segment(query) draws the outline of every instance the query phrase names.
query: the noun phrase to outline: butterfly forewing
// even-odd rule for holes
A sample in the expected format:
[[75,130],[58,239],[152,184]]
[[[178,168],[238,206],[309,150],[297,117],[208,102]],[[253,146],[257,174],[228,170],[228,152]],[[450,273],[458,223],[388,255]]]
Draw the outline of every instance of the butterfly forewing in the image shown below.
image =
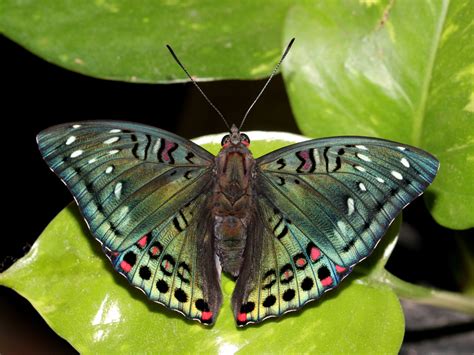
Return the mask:
[[200,251],[211,232],[209,225],[200,221],[209,221],[209,216],[202,216],[208,198],[213,159],[211,154],[189,141],[167,132],[144,125],[119,122],[80,122],[73,124],[65,124],[48,129],[38,134],[38,144],[45,161],[70,189],[93,235],[99,240],[118,271],[126,276],[133,285],[143,290],[148,297],[188,316],[206,322],[212,322],[220,304],[220,290],[211,242],[207,242],[206,251]]
[[334,261],[346,267],[351,266],[369,254],[392,221],[402,208],[422,193],[433,180],[438,168],[438,161],[427,153],[415,148],[379,139],[355,137],[341,137],[303,142],[265,156],[258,160],[261,171],[257,185],[262,193],[266,195],[306,234],[318,239],[319,248]]
[[256,179],[259,213],[255,218],[260,220],[263,228],[254,228],[255,238],[262,238],[264,246],[261,250],[257,248],[257,260],[245,259],[242,272],[245,276],[252,267],[256,273],[248,284],[238,281],[234,299],[234,307],[238,321],[242,324],[259,321],[268,317],[297,309],[310,300],[318,298],[326,291],[334,287],[351,271],[353,266],[371,253],[395,217],[405,206],[422,193],[435,177],[439,163],[433,156],[416,148],[380,139],[357,137],[339,137],[302,142],[276,151],[257,160],[259,168]]

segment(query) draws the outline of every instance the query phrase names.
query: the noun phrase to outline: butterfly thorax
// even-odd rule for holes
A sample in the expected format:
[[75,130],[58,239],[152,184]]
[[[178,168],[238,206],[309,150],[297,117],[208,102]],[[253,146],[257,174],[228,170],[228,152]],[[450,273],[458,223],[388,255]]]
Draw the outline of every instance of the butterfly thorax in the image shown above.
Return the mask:
[[251,153],[243,143],[225,145],[216,158],[215,171],[215,184],[213,195],[212,213],[214,220],[215,247],[223,270],[237,278],[243,261],[243,254],[246,243],[247,227],[252,214],[252,207],[254,203],[253,184],[253,177],[255,173],[255,161]]

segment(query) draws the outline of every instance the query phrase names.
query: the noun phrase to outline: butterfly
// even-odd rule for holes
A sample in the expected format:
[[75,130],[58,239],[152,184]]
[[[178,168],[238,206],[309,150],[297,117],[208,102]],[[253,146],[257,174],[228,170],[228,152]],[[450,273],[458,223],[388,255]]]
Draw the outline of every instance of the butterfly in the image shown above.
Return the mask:
[[223,138],[221,151],[215,156],[196,144],[175,134],[142,124],[117,121],[86,121],[58,125],[42,131],[37,137],[38,146],[45,161],[70,190],[93,236],[97,239],[116,270],[151,300],[204,324],[214,324],[222,302],[220,279],[222,271],[237,279],[232,298],[232,308],[238,327],[296,310],[334,288],[352,271],[353,267],[372,252],[391,223],[401,210],[423,192],[434,179],[439,166],[438,159],[421,149],[382,139],[362,137],[337,137],[309,140],[282,148],[256,159],[251,155],[249,137],[233,124]]

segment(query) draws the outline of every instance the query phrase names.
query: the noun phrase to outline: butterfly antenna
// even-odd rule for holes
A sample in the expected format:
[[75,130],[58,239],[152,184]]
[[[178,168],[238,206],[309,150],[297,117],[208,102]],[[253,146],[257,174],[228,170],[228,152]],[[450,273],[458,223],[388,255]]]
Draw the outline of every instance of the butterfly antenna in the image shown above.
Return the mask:
[[226,125],[230,133],[231,130],[229,125],[227,121],[223,115],[204,93],[197,83],[192,77],[184,66],[180,61],[177,56],[174,52],[170,45],[167,44],[166,46],[175,60],[187,75],[192,82],[210,105],[218,114],[222,119]]
[[249,113],[253,107],[265,90],[271,80],[278,70],[281,64],[289,51],[295,40],[293,37],[287,46],[280,60],[272,72],[270,76],[261,90],[257,96],[246,112],[239,127],[239,132],[242,127]]

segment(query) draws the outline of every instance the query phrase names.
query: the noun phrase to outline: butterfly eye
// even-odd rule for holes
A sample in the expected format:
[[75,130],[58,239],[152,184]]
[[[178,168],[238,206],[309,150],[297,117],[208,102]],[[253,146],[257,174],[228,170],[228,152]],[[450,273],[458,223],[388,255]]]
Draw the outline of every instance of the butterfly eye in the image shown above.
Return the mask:
[[244,145],[249,146],[250,144],[250,140],[248,136],[246,134],[242,133],[241,132],[240,137],[241,141]]
[[230,141],[230,135],[226,135],[222,138],[221,145],[222,146],[223,146],[229,143]]

